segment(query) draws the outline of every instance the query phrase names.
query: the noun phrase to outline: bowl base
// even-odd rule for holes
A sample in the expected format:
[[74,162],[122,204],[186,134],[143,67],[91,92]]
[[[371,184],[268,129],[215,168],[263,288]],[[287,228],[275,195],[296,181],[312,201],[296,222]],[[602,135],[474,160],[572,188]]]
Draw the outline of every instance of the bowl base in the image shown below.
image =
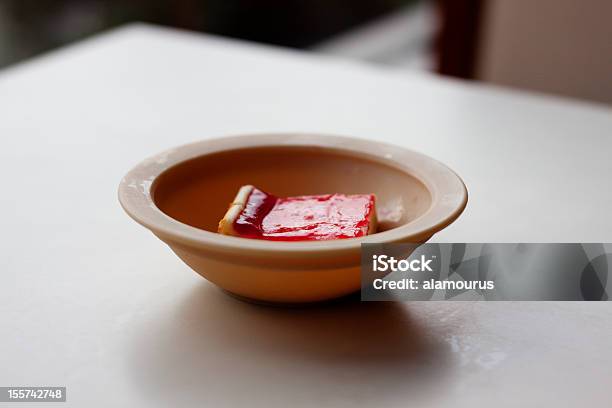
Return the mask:
[[351,302],[360,301],[360,292],[358,291],[335,298],[315,301],[293,302],[281,302],[262,300],[248,297],[234,293],[219,287],[220,290],[231,297],[244,302],[261,306],[285,308],[301,308],[314,307],[323,305],[340,303],[345,302]]

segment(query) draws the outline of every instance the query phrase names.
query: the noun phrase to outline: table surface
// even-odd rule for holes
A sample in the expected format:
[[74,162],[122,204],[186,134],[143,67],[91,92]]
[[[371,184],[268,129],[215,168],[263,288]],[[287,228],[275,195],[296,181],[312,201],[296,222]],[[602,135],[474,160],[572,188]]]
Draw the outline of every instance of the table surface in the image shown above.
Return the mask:
[[0,160],[2,248],[0,298],[0,385],[67,385],[70,407],[243,406],[403,406],[417,402],[422,406],[606,406],[612,381],[612,307],[611,303],[505,302],[342,303],[303,309],[279,309],[250,305],[226,296],[182,264],[165,245],[122,213],[115,194],[122,175],[143,158],[174,145],[229,134],[274,131],[324,132],[381,140],[424,152],[446,163],[463,177],[471,194],[467,209],[458,221],[434,238],[440,242],[612,242],[612,161],[612,110],[603,106],[515,92],[343,60],[142,25],[129,25],[0,72]]

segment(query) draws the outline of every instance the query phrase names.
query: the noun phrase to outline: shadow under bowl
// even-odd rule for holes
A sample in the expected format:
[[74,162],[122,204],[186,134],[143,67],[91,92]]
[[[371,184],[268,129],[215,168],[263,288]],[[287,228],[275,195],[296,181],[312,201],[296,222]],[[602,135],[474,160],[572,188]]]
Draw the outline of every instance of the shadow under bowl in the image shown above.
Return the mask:
[[[266,302],[296,303],[329,300],[360,290],[360,247],[361,243],[423,242],[455,220],[462,212],[467,202],[467,192],[461,179],[444,165],[424,155],[398,147],[365,140],[335,136],[299,134],[256,134],[208,140],[175,148],[143,161],[126,175],[119,186],[119,199],[126,212],[135,220],[149,229],[163,241],[186,263],[199,274],[227,291],[239,296]],[[379,232],[362,238],[322,241],[283,242],[258,240],[226,236],[217,233],[217,225],[239,188],[247,183],[279,196],[289,196],[334,193],[376,195]]]

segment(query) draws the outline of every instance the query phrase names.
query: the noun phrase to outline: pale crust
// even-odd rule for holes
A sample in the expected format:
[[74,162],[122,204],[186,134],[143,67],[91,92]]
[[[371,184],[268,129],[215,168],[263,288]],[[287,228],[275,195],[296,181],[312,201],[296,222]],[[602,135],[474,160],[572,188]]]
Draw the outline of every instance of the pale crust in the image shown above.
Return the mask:
[[239,216],[246,206],[249,196],[255,187],[251,185],[245,185],[240,188],[237,194],[224,216],[219,223],[218,228],[219,233],[226,235],[238,236],[238,235],[233,226]]

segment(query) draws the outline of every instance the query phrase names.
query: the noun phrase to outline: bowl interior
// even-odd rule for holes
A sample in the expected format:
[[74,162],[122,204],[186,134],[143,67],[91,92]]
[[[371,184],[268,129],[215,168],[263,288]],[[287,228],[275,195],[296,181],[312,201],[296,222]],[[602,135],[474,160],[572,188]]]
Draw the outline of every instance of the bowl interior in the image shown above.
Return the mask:
[[167,215],[183,223],[216,233],[218,224],[241,185],[251,184],[274,195],[287,196],[334,193],[355,194],[375,193],[377,200],[377,214],[379,218],[379,231],[384,231],[408,223],[425,213],[432,204],[432,195],[423,183],[402,169],[374,156],[365,155],[348,150],[314,147],[288,146],[272,146],[230,150],[204,155],[171,167],[158,177],[152,187],[152,196],[157,207]]

